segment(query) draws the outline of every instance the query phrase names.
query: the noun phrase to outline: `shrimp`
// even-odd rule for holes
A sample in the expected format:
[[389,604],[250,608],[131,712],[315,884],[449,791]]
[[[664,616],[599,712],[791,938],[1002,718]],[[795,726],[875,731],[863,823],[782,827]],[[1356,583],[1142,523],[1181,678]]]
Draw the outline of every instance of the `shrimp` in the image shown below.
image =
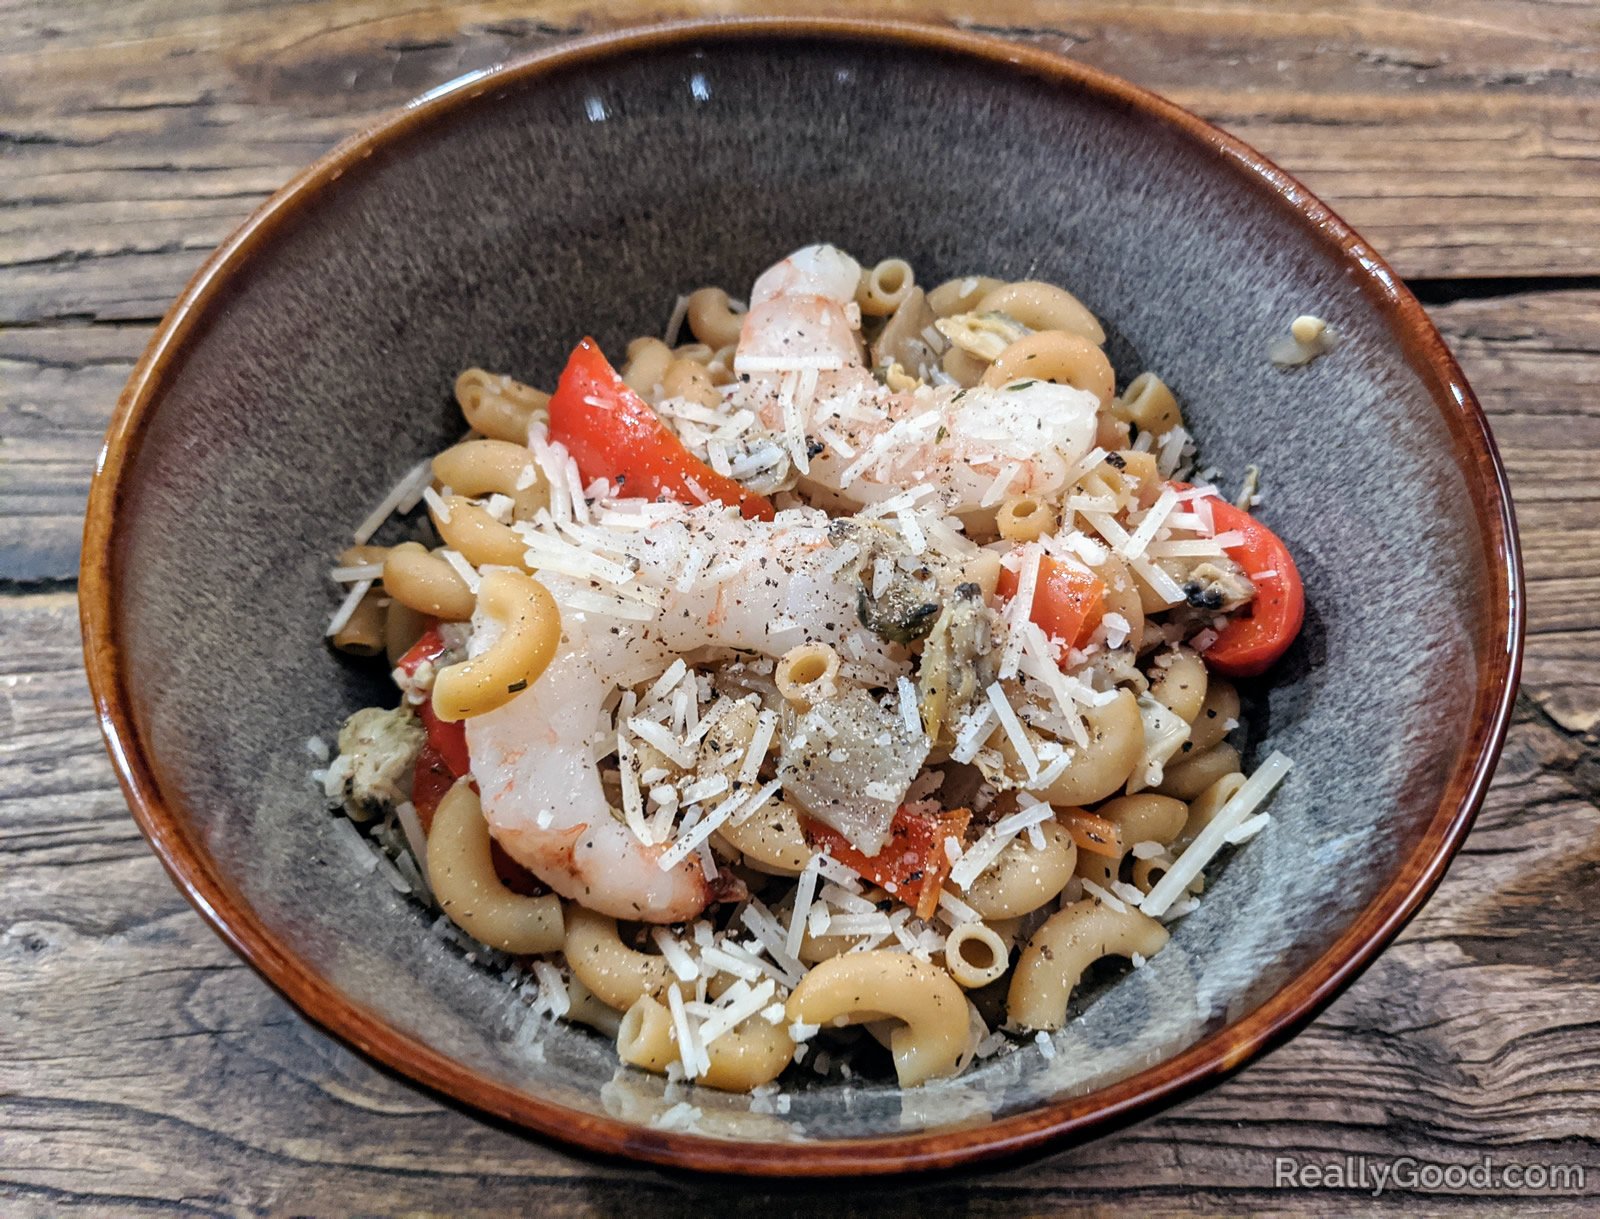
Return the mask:
[[949,512],[964,516],[995,506],[1005,495],[1056,495],[1065,488],[1070,470],[1093,446],[1100,400],[1091,392],[1042,381],[1019,382],[1003,387],[922,386],[896,392],[879,384],[864,363],[855,294],[861,271],[855,260],[831,246],[811,246],[798,251],[757,278],[734,362],[743,380],[730,405],[752,410],[765,428],[786,440],[803,490],[853,507],[881,501],[912,485],[929,484],[940,492]]
[[[855,605],[859,584],[830,542],[827,515],[815,509],[787,509],[770,522],[746,521],[719,505],[683,510],[642,531],[589,527],[582,539],[590,546],[623,557],[636,573],[629,586],[654,594],[660,605],[644,623],[567,607],[581,592],[593,596],[588,581],[546,571],[540,577],[563,608],[563,638],[555,659],[533,685],[499,709],[466,721],[468,745],[490,832],[506,851],[559,893],[595,910],[626,920],[663,923],[691,920],[708,904],[713,891],[694,856],[664,871],[659,862],[664,846],[644,844],[614,813],[603,789],[596,758],[611,751],[604,705],[618,687],[635,685],[661,673],[675,656],[707,648],[735,648],[774,657],[807,640],[826,640],[840,647],[846,672],[864,683],[891,684],[911,667],[904,654],[860,626]],[[475,622],[469,653],[478,655],[493,644],[493,622]]]

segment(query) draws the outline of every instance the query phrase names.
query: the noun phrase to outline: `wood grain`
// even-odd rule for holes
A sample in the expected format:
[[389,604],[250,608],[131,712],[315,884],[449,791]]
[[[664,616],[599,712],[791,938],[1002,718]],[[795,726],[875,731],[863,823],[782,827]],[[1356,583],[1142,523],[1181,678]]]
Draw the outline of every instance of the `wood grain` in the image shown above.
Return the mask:
[[[139,0],[114,7],[13,0],[0,61],[0,141],[8,166],[0,182],[0,324],[78,317],[100,320],[154,319],[193,268],[263,197],[333,142],[428,86],[577,32],[643,19],[710,12],[856,11],[850,0],[626,0],[597,11],[578,0],[504,1],[397,9],[379,0],[308,0],[276,5],[218,5],[215,0]],[[1409,15],[1380,4],[1328,6],[1309,0],[1249,0],[1187,8],[1170,1],[1079,5],[1064,0],[891,0],[874,11],[956,22],[1036,40],[1166,93],[1235,130],[1329,198],[1409,276],[1596,275],[1600,268],[1600,26],[1556,0],[1476,0]]]
[[[1233,3],[887,0],[876,11],[979,24],[1055,47],[1154,87],[1217,119],[1305,178],[1419,283],[1490,413],[1516,492],[1531,590],[1525,695],[1479,825],[1438,893],[1395,947],[1302,1036],[1219,1089],[1144,1124],[1081,1148],[990,1173],[851,1187],[746,1187],[588,1161],[483,1122],[392,1077],[312,1029],[233,957],[179,897],[133,827],[105,760],[80,667],[73,586],[84,493],[112,402],[159,314],[209,248],[297,168],[372,115],[451,75],[631,16],[706,11],[702,4],[625,0],[598,12],[574,0],[391,5],[379,0],[303,0],[287,4],[133,0],[118,6],[6,0],[0,69],[0,1214],[330,1214],[375,1213],[701,1216],[717,1205],[795,1216],[830,1207],[861,1215],[1196,1214],[1505,1213],[1509,1199],[1274,1190],[1274,1155],[1583,1164],[1587,1194],[1540,1198],[1538,1213],[1592,1215],[1600,1185],[1600,995],[1591,945],[1600,909],[1600,301],[1600,10],[1558,0],[1470,0],[1424,12],[1290,0]],[[760,7],[846,11],[842,0]],[[732,0],[717,11],[754,11],[758,0]]]

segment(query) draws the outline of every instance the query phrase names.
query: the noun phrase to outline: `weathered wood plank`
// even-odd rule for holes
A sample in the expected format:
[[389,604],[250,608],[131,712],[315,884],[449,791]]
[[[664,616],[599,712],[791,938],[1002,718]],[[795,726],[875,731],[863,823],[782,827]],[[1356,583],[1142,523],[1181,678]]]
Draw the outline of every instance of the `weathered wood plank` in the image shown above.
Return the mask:
[[[598,13],[576,0],[431,6],[399,12],[373,0],[317,0],[220,10],[213,0],[142,0],[114,11],[31,0],[11,5],[16,30],[0,50],[0,141],[8,169],[0,183],[0,323],[80,316],[123,320],[158,316],[202,257],[264,196],[337,139],[431,84],[582,31],[639,19],[701,12],[856,11],[848,2],[628,0]],[[1167,93],[1256,143],[1342,209],[1408,276],[1600,273],[1600,34],[1563,4],[1536,0],[1476,0],[1435,14],[1397,14],[1381,4],[1344,7],[1248,0],[1197,9],[1168,0],[1118,5],[1012,0],[976,7],[967,0],[897,0],[874,11],[975,25],[1050,45]]]
[[0,581],[10,584],[71,580],[75,574],[89,481],[115,401],[153,327],[146,325],[59,325],[0,329]]
[[[481,1122],[386,1075],[312,1029],[231,955],[180,899],[132,827],[103,757],[78,665],[75,607],[69,595],[9,598],[0,628],[0,1009],[0,1191],[8,1213],[55,1213],[67,1207],[214,1213],[368,1213],[393,1209],[521,1214],[532,1204],[552,1216],[639,1213],[692,1217],[718,1201],[801,1215],[848,1199],[853,1213],[913,1217],[942,1207],[973,1215],[1236,1212],[1347,1215],[1353,1194],[1275,1191],[1273,1157],[1291,1153],[1330,1162],[1346,1155],[1583,1164],[1600,1187],[1600,982],[1574,922],[1600,916],[1592,875],[1600,859],[1593,829],[1600,784],[1584,743],[1528,707],[1519,716],[1494,790],[1467,848],[1422,916],[1371,972],[1301,1037],[1221,1088],[1149,1122],[1088,1146],[987,1174],[851,1188],[749,1188],[588,1161]],[[1405,1194],[1382,1199],[1380,1211],[1438,1213]],[[1580,1198],[1550,1198],[1550,1213],[1583,1214]]]

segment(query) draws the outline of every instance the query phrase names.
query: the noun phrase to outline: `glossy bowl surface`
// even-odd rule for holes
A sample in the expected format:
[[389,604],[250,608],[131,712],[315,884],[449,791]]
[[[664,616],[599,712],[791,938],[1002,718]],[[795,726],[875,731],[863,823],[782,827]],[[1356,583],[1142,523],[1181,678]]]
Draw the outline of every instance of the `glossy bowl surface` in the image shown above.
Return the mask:
[[[695,1168],[764,1174],[874,1173],[959,1163],[1091,1134],[1212,1082],[1299,1028],[1371,961],[1431,892],[1468,828],[1492,771],[1516,686],[1522,619],[1519,563],[1506,484],[1481,410],[1423,310],[1372,251],[1304,188],[1233,139],[1153,95],[1054,55],[947,30],[839,21],[767,21],[665,28],[590,39],[445,86],[335,150],[272,199],[207,262],[168,316],[121,398],[91,498],[81,587],[87,662],[105,733],[137,820],[175,879],[216,930],[311,1019],[411,1078],[538,1132],[603,1151]],[[1097,989],[1048,1062],[1034,1046],[920,1093],[862,1080],[797,1089],[787,1107],[696,1091],[697,1133],[661,1126],[678,1097],[655,1079],[617,1070],[611,1046],[583,1028],[556,1026],[532,1044],[504,985],[429,931],[431,919],[349,855],[307,781],[309,736],[329,737],[356,706],[393,699],[381,676],[334,657],[320,639],[334,598],[323,573],[350,528],[407,468],[461,433],[449,387],[472,363],[550,385],[575,339],[590,331],[609,349],[662,326],[677,293],[710,281],[740,289],[775,256],[822,239],[867,257],[906,256],[929,281],[976,272],[1065,283],[1106,321],[1121,380],[1152,367],[1177,388],[1207,461],[1236,476],[1255,462],[1265,471],[1264,517],[1295,549],[1311,606],[1302,641],[1250,701],[1250,750],[1282,749],[1297,763],[1266,832],[1239,854],[1150,965]],[[1335,354],[1290,373],[1268,363],[1267,344],[1305,311],[1328,317],[1344,338]]]

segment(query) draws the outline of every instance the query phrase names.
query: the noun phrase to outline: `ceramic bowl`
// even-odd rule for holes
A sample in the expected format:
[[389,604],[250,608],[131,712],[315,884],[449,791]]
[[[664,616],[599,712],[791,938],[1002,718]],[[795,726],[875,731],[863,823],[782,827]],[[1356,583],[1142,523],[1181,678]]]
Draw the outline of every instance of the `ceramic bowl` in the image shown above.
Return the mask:
[[[1481,410],[1421,307],[1370,248],[1300,185],[1245,146],[1154,95],[1052,54],[951,31],[838,20],[685,25],[588,39],[445,85],[329,154],[273,198],[206,263],[165,320],[120,400],[91,499],[81,589],[88,666],[109,746],[137,820],[176,881],[223,937],[311,1020],[416,1081],[537,1132],[605,1152],[702,1169],[771,1174],[877,1173],[959,1163],[1088,1135],[1191,1093],[1291,1035],[1371,962],[1434,888],[1469,826],[1494,766],[1517,682],[1522,610],[1514,526],[1503,475]],[[901,254],[931,281],[974,272],[1068,284],[1106,322],[1120,381],[1153,367],[1178,390],[1206,461],[1238,476],[1249,462],[1263,469],[1267,518],[1297,554],[1310,602],[1304,636],[1269,679],[1249,689],[1248,750],[1295,759],[1268,832],[1234,857],[1158,958],[1095,989],[1049,1060],[1034,1045],[920,1092],[866,1080],[803,1083],[781,1105],[699,1090],[685,1095],[617,1064],[612,1045],[586,1029],[557,1024],[532,1043],[504,982],[429,931],[433,917],[359,865],[308,783],[306,744],[359,706],[393,699],[382,674],[331,654],[321,636],[335,596],[324,572],[351,527],[407,468],[461,433],[449,389],[458,370],[476,364],[550,386],[574,340],[589,331],[608,348],[661,328],[677,293],[704,283],[743,285],[776,256],[824,239],[868,259]],[[1307,311],[1330,319],[1344,339],[1334,354],[1290,372],[1267,361],[1268,343]],[[694,1131],[662,1119],[686,1095],[701,1112]]]

